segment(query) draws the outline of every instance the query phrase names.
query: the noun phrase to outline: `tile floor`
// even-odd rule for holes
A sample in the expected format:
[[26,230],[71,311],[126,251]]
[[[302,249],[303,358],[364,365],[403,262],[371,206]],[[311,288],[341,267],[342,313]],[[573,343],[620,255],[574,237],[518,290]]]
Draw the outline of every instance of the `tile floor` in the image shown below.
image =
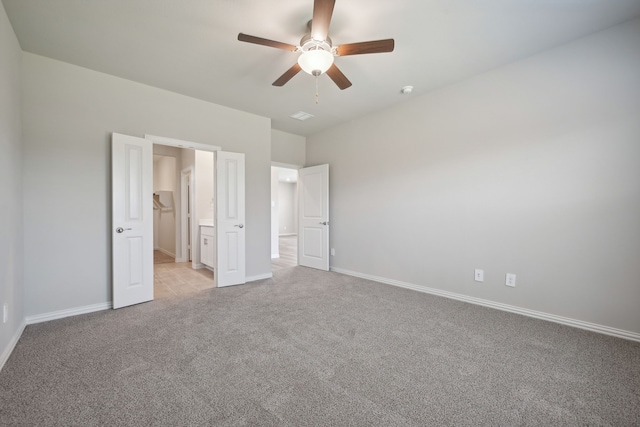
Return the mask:
[[[187,262],[177,263],[162,253],[154,253],[155,257],[154,270],[154,299],[171,298],[177,296],[186,296],[206,289],[214,288],[213,272],[205,268],[197,270],[192,269],[191,262]],[[297,265],[297,236],[284,236],[280,238],[280,258],[272,260],[272,270],[275,271],[280,269],[293,267]]]
[[298,265],[297,258],[297,234],[292,236],[281,236],[279,239],[279,247],[280,257],[272,260],[272,271],[280,270],[280,269],[293,267]]
[[207,269],[193,270],[190,262],[185,262],[181,263],[163,263],[154,265],[154,299],[169,298],[179,296],[184,296],[198,292],[205,289],[209,289],[214,287],[213,272]]

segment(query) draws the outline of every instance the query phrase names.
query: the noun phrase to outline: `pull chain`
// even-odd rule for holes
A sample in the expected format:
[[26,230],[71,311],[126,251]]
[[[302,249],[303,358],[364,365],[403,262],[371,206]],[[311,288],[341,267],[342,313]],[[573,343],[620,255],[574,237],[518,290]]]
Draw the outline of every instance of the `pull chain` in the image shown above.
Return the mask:
[[316,88],[315,98],[316,96],[315,103],[317,104],[319,103],[318,86],[318,77],[316,74],[315,78]]

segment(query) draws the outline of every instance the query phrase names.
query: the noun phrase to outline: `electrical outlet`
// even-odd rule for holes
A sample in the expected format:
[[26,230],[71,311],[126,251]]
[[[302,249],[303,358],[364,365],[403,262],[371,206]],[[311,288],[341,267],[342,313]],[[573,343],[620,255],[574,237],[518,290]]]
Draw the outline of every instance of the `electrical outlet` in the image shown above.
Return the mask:
[[515,287],[516,285],[516,275],[514,274],[508,273],[507,272],[506,277],[505,285],[511,287]]
[[484,271],[480,269],[475,269],[474,271],[474,275],[475,281],[479,282],[483,282],[484,280]]
[[331,256],[335,256],[335,248],[331,248],[330,252]]
[[7,323],[8,322],[9,312],[9,308],[7,303],[6,302],[3,306],[3,323]]

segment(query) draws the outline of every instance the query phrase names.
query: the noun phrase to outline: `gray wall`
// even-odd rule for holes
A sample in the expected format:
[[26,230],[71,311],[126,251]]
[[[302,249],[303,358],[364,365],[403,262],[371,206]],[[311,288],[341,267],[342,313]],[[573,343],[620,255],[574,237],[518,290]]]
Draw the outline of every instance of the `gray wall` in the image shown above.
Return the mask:
[[24,235],[25,257],[32,260],[25,272],[26,315],[34,315],[111,301],[110,182],[110,133],[115,132],[142,137],[144,133],[221,146],[225,151],[241,152],[246,154],[247,276],[270,274],[269,180],[271,156],[271,132],[269,119],[231,109],[28,53],[23,53],[24,89],[23,107],[24,167]]
[[271,157],[273,162],[301,167],[305,165],[306,142],[306,138],[302,136],[297,135],[273,129],[271,131]]
[[[24,315],[23,310],[23,286],[22,203],[22,152],[21,113],[21,50],[3,7],[0,2],[0,369],[10,345],[19,332]],[[5,303],[9,306],[9,318],[7,323],[2,323],[2,310]]]
[[[434,92],[307,138],[307,165],[330,163],[331,246],[337,249],[331,260],[332,267],[428,287],[640,333],[640,116],[640,21],[636,20]],[[504,285],[505,273],[517,273],[517,287],[509,288]],[[485,269],[485,283],[473,281],[473,268]]]

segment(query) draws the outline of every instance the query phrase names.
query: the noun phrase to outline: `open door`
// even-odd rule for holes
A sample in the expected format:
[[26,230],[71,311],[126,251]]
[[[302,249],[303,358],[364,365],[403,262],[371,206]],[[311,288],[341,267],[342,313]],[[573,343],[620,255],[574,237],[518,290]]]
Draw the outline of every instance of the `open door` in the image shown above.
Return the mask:
[[219,287],[241,284],[246,283],[245,248],[245,161],[244,154],[216,151],[216,194],[215,198],[216,204],[216,250],[217,262],[214,275]]
[[299,235],[298,253],[299,265],[329,271],[329,164],[298,169],[299,229]]
[[112,138],[112,274],[113,308],[119,308],[151,300],[153,299],[153,168],[152,141],[144,139],[113,133]]

